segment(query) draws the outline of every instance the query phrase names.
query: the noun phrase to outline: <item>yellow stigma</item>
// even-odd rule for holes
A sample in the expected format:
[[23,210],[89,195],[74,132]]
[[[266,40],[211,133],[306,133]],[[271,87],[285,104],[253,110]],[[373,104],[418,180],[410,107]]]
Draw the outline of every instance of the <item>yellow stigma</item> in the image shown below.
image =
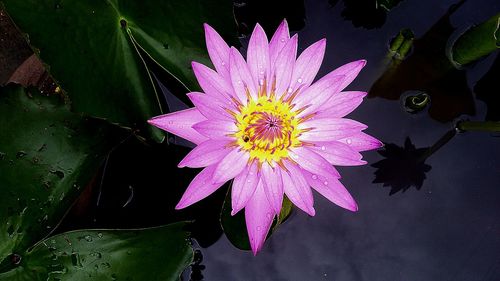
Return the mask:
[[300,146],[301,142],[297,139],[301,132],[298,128],[300,118],[296,118],[297,112],[293,111],[290,104],[274,97],[260,96],[257,100],[249,99],[247,106],[242,106],[240,112],[235,114],[236,124],[239,130],[234,134],[238,146],[250,153],[250,160],[258,159],[261,163],[266,161],[270,163],[274,162],[278,163],[284,158],[288,158],[288,148],[296,146]]

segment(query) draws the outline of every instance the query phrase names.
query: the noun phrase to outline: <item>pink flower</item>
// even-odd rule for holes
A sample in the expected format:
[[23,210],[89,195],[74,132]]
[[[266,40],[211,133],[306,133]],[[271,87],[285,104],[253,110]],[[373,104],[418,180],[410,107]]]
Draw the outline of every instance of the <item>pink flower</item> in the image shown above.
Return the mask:
[[208,52],[216,71],[197,62],[192,63],[193,70],[204,93],[192,92],[187,95],[196,107],[152,118],[148,123],[198,144],[180,163],[178,167],[204,168],[191,182],[175,209],[182,209],[207,197],[232,178],[232,215],[244,208],[247,228],[254,255],[261,249],[274,217],[280,213],[284,194],[299,208],[311,216],[315,215],[311,187],[337,205],[352,211],[358,210],[357,204],[339,180],[340,176],[333,165],[351,166],[366,164],[359,152],[380,147],[382,143],[361,131],[368,127],[354,120],[343,118],[359,105],[366,93],[357,91],[342,91],[358,74],[367,61],[361,60],[345,64],[313,83],[324,56],[326,40],[322,39],[307,48],[296,59],[298,35],[290,37],[287,22],[283,21],[269,42],[262,27],[257,24],[250,38],[246,61],[236,48],[228,46],[214,29],[205,23],[205,33]]

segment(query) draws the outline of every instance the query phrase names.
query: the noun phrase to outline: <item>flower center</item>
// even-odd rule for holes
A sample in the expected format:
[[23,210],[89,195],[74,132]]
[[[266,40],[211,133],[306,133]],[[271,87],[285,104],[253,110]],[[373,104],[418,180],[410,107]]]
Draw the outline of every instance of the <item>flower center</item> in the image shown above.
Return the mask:
[[258,159],[261,163],[266,161],[270,163],[273,161],[279,163],[281,159],[288,157],[288,147],[300,146],[300,142],[298,138],[300,131],[297,126],[299,122],[295,112],[291,108],[290,104],[274,98],[265,96],[261,96],[256,100],[250,100],[246,106],[242,107],[239,113],[235,117],[238,130],[235,136],[237,144],[243,149],[249,151],[251,160]]

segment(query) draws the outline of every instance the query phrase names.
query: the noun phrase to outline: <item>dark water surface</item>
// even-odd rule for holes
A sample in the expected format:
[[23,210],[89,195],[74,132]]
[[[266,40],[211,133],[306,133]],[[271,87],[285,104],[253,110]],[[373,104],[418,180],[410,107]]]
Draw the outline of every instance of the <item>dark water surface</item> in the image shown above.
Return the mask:
[[[460,132],[424,161],[431,169],[416,165],[413,171],[407,171],[405,159],[418,158],[419,153],[412,150],[410,144],[404,149],[407,137],[417,149],[430,147],[453,128],[453,110],[440,102],[461,100],[457,116],[467,116],[472,120],[484,120],[487,109],[486,103],[476,99],[472,90],[477,81],[488,71],[496,58],[492,55],[473,66],[440,84],[437,91],[428,86],[412,90],[430,88],[434,93],[432,105],[437,116],[448,116],[449,121],[438,121],[426,111],[413,115],[404,111],[399,100],[390,100],[378,97],[369,98],[349,117],[369,125],[367,131],[389,145],[394,161],[379,165],[378,177],[392,185],[384,187],[382,183],[373,183],[377,169],[371,165],[386,158],[375,151],[363,153],[369,165],[358,167],[341,167],[342,181],[359,203],[359,212],[353,213],[339,208],[317,194],[315,198],[316,216],[310,217],[298,211],[271,237],[257,257],[234,248],[224,235],[212,246],[202,249],[205,280],[298,280],[500,280],[500,137],[489,133],[479,132]],[[339,1],[333,7],[326,1],[305,1],[305,27],[298,32],[300,50],[323,37],[328,38],[327,52],[319,76],[323,75],[344,63],[363,58],[369,63],[348,89],[368,91],[386,68],[387,45],[391,38],[403,28],[412,28],[416,38],[421,38],[446,15],[448,8],[457,1],[409,0],[403,1],[388,13],[385,24],[377,29],[355,28],[352,22],[342,19],[343,2]],[[500,1],[466,1],[450,18],[450,23],[457,29],[450,34],[454,38],[472,24],[483,21],[500,11]],[[448,89],[453,93],[460,77],[466,85],[462,99],[446,94]],[[490,90],[499,96],[499,87]]]

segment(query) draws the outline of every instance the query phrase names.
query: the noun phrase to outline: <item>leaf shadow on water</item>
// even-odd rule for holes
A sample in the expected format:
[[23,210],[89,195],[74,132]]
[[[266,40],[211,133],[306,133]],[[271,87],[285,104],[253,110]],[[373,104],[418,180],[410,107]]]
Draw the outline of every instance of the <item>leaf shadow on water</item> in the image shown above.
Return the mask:
[[85,193],[71,210],[58,229],[58,233],[75,229],[90,228],[123,229],[151,227],[183,220],[188,220],[192,221],[188,228],[201,247],[207,247],[216,242],[223,233],[219,223],[219,216],[227,187],[223,187],[207,198],[183,210],[174,210],[175,206],[191,181],[199,171],[195,169],[185,169],[181,171],[177,166],[178,162],[188,153],[189,149],[181,146],[151,143],[144,143],[135,138],[130,138],[113,151],[92,184],[87,187]]
[[305,9],[304,0],[275,0],[271,1],[267,0],[234,0],[234,12],[240,34],[245,35],[250,35],[256,23],[259,23],[265,30],[268,35],[272,35],[279,24],[285,19],[287,20],[290,30],[297,31],[301,29],[305,26]]
[[488,121],[500,121],[500,95],[498,91],[498,79],[500,76],[500,54],[498,54],[493,64],[488,72],[478,81],[474,87],[474,91],[478,99],[484,101],[487,106],[487,112],[485,118]]
[[[404,0],[387,0],[383,1],[375,0],[343,0],[344,7],[340,15],[346,20],[351,21],[354,26],[369,29],[380,28],[385,24],[388,12]],[[329,0],[329,2],[332,7],[336,5],[341,1],[337,0]]]
[[376,168],[374,183],[383,183],[383,187],[387,186],[391,187],[389,196],[399,192],[405,192],[413,186],[418,190],[420,190],[426,177],[426,173],[430,171],[432,167],[424,162],[453,138],[456,134],[456,130],[452,129],[444,134],[436,143],[429,147],[416,148],[408,136],[403,146],[399,146],[395,144],[386,144],[383,150],[377,152],[385,158],[371,165]]
[[414,40],[413,52],[404,60],[390,60],[387,70],[382,75],[372,86],[369,92],[369,97],[379,97],[391,100],[398,100],[406,91],[421,91],[428,94],[432,101],[429,111],[430,117],[441,122],[449,122],[462,115],[475,115],[475,106],[472,92],[467,83],[466,70],[454,68],[446,55],[446,47],[449,39],[455,29],[451,24],[450,16],[466,1],[462,0],[457,4],[450,7],[446,13],[420,38]]

